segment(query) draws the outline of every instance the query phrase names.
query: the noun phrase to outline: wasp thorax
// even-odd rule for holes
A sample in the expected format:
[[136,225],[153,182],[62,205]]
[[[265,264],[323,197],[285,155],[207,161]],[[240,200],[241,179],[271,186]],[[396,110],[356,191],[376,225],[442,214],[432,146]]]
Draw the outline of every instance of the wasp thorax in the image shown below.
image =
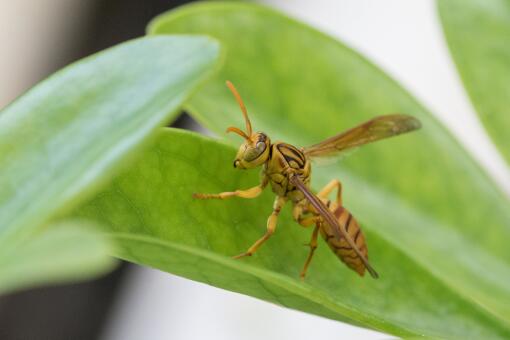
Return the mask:
[[259,132],[254,134],[241,145],[238,151],[236,158],[234,162],[234,167],[242,169],[253,168],[261,165],[267,161],[269,157],[270,143],[270,139],[263,133]]

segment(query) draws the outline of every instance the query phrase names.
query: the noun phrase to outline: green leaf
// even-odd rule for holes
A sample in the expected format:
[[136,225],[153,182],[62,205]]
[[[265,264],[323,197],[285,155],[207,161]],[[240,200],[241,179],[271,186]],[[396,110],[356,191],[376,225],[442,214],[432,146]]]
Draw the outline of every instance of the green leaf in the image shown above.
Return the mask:
[[[281,216],[276,234],[251,258],[236,262],[226,258],[244,250],[263,234],[274,196],[268,191],[257,200],[192,201],[192,192],[218,192],[254,186],[258,181],[256,172],[240,172],[231,167],[236,149],[187,133],[174,131],[163,133],[154,147],[134,166],[79,213],[106,224],[122,240],[119,257],[153,266],[214,285],[248,294],[289,307],[407,337],[415,336],[461,338],[508,338],[510,314],[510,257],[507,242],[510,237],[510,213],[507,199],[480,168],[441,125],[403,89],[356,53],[330,38],[269,9],[251,4],[214,2],[189,6],[158,18],[151,26],[151,33],[207,33],[220,40],[226,48],[225,68],[193,98],[186,107],[207,127],[220,134],[230,125],[243,126],[241,113],[223,83],[227,78],[237,84],[246,101],[255,129],[265,131],[275,140],[282,140],[302,146],[316,142],[379,114],[402,112],[417,116],[423,123],[422,131],[367,146],[341,163],[325,167],[314,166],[313,186],[315,191],[334,177],[343,181],[345,205],[358,219],[366,232],[371,261],[380,274],[380,280],[362,279],[343,265],[322,242],[305,283],[299,283],[298,274],[308,252],[302,245],[309,240],[310,232],[292,222],[289,206]],[[238,136],[232,136],[236,146],[241,142]]]
[[[174,37],[152,37],[135,40],[104,51],[80,61],[60,71],[32,89],[0,113],[0,257],[16,257],[23,248],[23,242],[35,242],[34,246],[50,245],[52,237],[62,238],[62,235],[37,235],[41,240],[30,237],[57,217],[67,212],[94,193],[100,184],[111,178],[153,133],[156,128],[163,125],[175,116],[182,103],[203,79],[208,75],[218,59],[219,45],[207,37],[178,36]],[[38,272],[33,272],[34,280],[43,281]],[[55,266],[54,271],[65,270],[67,264],[63,263],[61,270]],[[23,273],[30,285],[28,274]],[[51,280],[52,274],[48,273],[47,279]],[[84,268],[84,273],[93,271]],[[96,247],[92,241],[89,246]]]
[[[255,129],[267,132],[274,140],[281,139],[301,146],[317,142],[379,114],[401,112],[414,115],[422,121],[423,129],[419,132],[367,146],[341,163],[327,168],[315,167],[313,187],[317,189],[332,178],[340,178],[344,184],[344,202],[372,235],[377,235],[402,255],[394,258],[391,267],[386,261],[386,247],[370,251],[372,261],[383,277],[377,285],[384,285],[397,268],[402,275],[398,284],[406,286],[410,296],[402,298],[387,287],[381,300],[369,295],[350,300],[352,307],[393,324],[410,328],[421,334],[465,335],[466,329],[445,311],[445,300],[439,299],[434,302],[435,310],[426,318],[411,318],[423,305],[408,305],[414,290],[411,280],[421,278],[415,272],[403,270],[401,262],[406,258],[417,266],[416,270],[427,273],[426,282],[434,280],[480,313],[488,313],[494,324],[479,316],[479,326],[497,329],[497,323],[508,332],[510,316],[510,255],[507,242],[510,237],[510,220],[509,201],[481,168],[437,121],[401,87],[358,54],[329,37],[269,9],[251,4],[233,3],[207,3],[187,7],[160,17],[150,26],[151,33],[206,33],[222,41],[226,51],[225,68],[187,105],[196,118],[213,131],[221,134],[228,125],[242,126],[242,116],[224,85],[225,78],[237,83],[250,111]],[[342,286],[354,291],[361,280],[353,280]],[[438,292],[432,288],[427,295],[431,300]],[[230,190],[236,187],[230,184],[221,190]],[[369,246],[373,249],[373,236],[369,240]],[[232,135],[236,144],[241,141]]]
[[151,37],[137,40],[123,44],[80,61],[58,72],[31,90],[4,110],[0,117],[0,237],[6,237],[43,224],[58,212],[67,210],[107,179],[123,164],[122,160],[146,139],[156,127],[160,126],[173,117],[181,104],[213,65],[218,55],[218,44],[207,38],[191,37]]
[[18,246],[15,252],[4,254],[0,257],[0,294],[50,283],[59,282],[73,282],[97,276],[111,269],[115,263],[111,255],[113,251],[109,241],[102,235],[93,231],[93,227],[82,222],[64,222],[60,225],[53,226],[47,231],[30,239]]
[[[95,220],[118,241],[117,257],[146,265],[226,289],[246,294],[291,308],[405,337],[424,335],[431,337],[508,338],[508,330],[469,299],[450,287],[392,243],[384,238],[385,234],[363,222],[367,236],[371,259],[381,275],[380,279],[361,278],[341,263],[321,240],[305,283],[299,280],[299,273],[308,253],[308,248],[302,245],[310,240],[311,230],[300,227],[292,220],[290,206],[285,207],[279,219],[276,233],[252,258],[233,260],[228,258],[243,251],[264,233],[267,216],[271,213],[274,195],[267,189],[260,198],[251,200],[235,199],[220,201],[198,201],[191,198],[193,192],[214,192],[254,186],[258,181],[257,171],[240,171],[233,169],[231,163],[236,151],[233,147],[183,130],[166,129],[159,136],[156,143],[125,173],[114,180],[112,185],[79,211],[78,216]],[[428,245],[425,228],[411,243],[419,251]],[[347,178],[344,182],[346,192],[352,192],[355,187]],[[355,214],[362,218],[376,208],[370,207]],[[377,208],[381,220],[391,213],[400,215],[400,211],[388,213]],[[436,255],[429,253],[429,259],[434,264],[438,264]],[[360,194],[366,197],[372,194],[368,188]],[[467,244],[452,245],[454,250]],[[382,207],[390,210],[394,207],[389,205]],[[479,260],[470,256],[469,261]],[[423,224],[422,220],[412,222]]]
[[508,131],[510,130],[510,106],[508,102],[510,95],[510,1],[506,0],[439,0],[437,4],[445,35],[453,57],[468,93],[484,125],[497,146],[506,159],[510,164],[510,140]]

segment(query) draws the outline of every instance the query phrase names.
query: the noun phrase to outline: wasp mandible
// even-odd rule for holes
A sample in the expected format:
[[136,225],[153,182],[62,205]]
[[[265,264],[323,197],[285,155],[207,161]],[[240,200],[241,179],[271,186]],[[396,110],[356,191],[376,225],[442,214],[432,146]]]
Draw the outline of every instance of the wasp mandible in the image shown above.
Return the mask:
[[[339,180],[334,179],[315,195],[310,189],[311,169],[311,159],[332,156],[349,149],[386,138],[415,130],[421,127],[420,121],[409,115],[397,114],[378,116],[364,123],[309,147],[299,148],[280,141],[272,143],[269,137],[263,132],[254,132],[244,104],[238,92],[231,82],[226,82],[239,105],[246,123],[246,132],[234,126],[226,130],[240,135],[245,141],[241,144],[233,164],[237,169],[249,169],[261,166],[261,182],[258,186],[245,190],[238,190],[216,194],[207,194],[197,193],[192,196],[198,199],[224,199],[232,197],[254,198],[260,195],[265,187],[269,184],[276,195],[272,212],[267,221],[267,232],[244,252],[233,258],[240,258],[253,255],[264,242],[268,240],[275,231],[278,217],[282,208],[287,201],[291,201],[293,205],[292,215],[295,221],[304,227],[313,226],[309,253],[299,277],[304,278],[317,246],[317,240],[319,232],[333,252],[350,268],[363,277],[366,269],[374,279],[379,276],[368,261],[368,251],[364,235],[357,221],[342,204],[342,186]],[[336,189],[337,194],[334,201],[328,199],[329,194]]]

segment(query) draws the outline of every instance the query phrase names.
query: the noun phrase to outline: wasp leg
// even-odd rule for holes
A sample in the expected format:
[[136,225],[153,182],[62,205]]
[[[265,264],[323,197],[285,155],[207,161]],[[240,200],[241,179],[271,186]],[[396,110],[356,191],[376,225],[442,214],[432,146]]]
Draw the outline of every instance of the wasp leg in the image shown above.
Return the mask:
[[318,197],[323,198],[327,198],[328,195],[336,188],[337,188],[337,204],[342,207],[342,185],[340,181],[336,179],[333,179],[318,193]]
[[320,220],[320,216],[311,216],[305,217],[308,213],[305,206],[304,206],[300,204],[296,204],[293,208],[292,214],[294,220],[304,227],[308,227],[315,224],[316,222]]
[[316,224],[316,225],[312,234],[311,240],[309,244],[308,244],[310,247],[310,251],[308,255],[307,259],[302,270],[300,274],[301,279],[304,280],[307,271],[315,251],[317,247],[317,241],[320,224]]
[[280,212],[286,201],[284,197],[277,197],[274,203],[273,210],[272,214],[270,216],[267,221],[267,230],[265,234],[259,239],[245,252],[233,257],[234,259],[238,259],[247,256],[252,256],[262,244],[268,239],[269,239],[274,232],[276,228],[278,216]]
[[299,217],[297,221],[300,225],[304,227],[308,227],[315,224],[320,221],[321,221],[321,217],[319,216],[309,216],[311,217],[302,218],[304,217]]
[[[306,261],[302,270],[300,276],[302,280],[305,278],[308,268],[313,257],[315,251],[317,247],[317,241],[318,235],[322,221],[322,217],[319,215],[313,215],[309,217],[302,216],[310,212],[314,213],[314,209],[309,210],[305,207],[296,205],[293,211],[293,215],[295,220],[301,225],[305,227],[315,224],[310,243],[308,244],[310,247],[310,251]],[[330,193],[335,189],[337,189],[337,195],[336,200],[338,205],[341,206],[342,204],[342,186],[340,181],[334,179],[327,184],[317,195],[320,199],[326,200]]]
[[255,187],[245,190],[238,190],[231,192],[223,192],[218,194],[214,194],[194,193],[192,198],[199,199],[224,199],[232,197],[251,198],[255,198],[260,195],[265,187],[267,186],[268,182],[267,178],[264,178],[261,183],[261,184]]

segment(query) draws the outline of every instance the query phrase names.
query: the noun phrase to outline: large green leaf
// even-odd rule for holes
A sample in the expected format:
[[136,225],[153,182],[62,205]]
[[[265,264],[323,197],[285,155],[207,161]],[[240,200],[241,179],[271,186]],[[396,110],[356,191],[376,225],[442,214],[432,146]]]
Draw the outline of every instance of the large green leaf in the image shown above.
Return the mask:
[[[58,72],[32,89],[0,113],[0,258],[14,258],[22,248],[21,244],[58,214],[63,214],[85,198],[124,164],[127,156],[132,155],[139,145],[148,139],[157,126],[163,125],[172,117],[189,94],[210,71],[218,57],[219,45],[208,37],[173,37],[152,37],[140,39],[123,44],[80,61]],[[50,243],[52,239],[49,235],[43,242]],[[40,242],[34,239],[26,242]]]
[[113,252],[110,242],[102,235],[92,230],[91,226],[86,225],[82,222],[65,222],[60,225],[51,227],[48,231],[29,239],[18,247],[15,252],[0,257],[0,294],[21,289],[34,287],[36,285],[58,282],[72,282],[96,276],[112,268],[115,262],[111,256]]
[[506,159],[510,164],[510,140],[509,136],[510,124],[510,107],[509,103],[510,93],[510,1],[506,0],[438,0],[438,7],[445,34],[453,57],[469,95],[484,125]]
[[91,190],[120,166],[120,161],[152,132],[158,126],[169,120],[171,116],[212,65],[218,53],[218,45],[207,38],[175,37],[152,37],[127,43],[85,59],[57,73],[31,90],[3,111],[0,117],[0,236],[19,231],[24,226],[37,226]]
[[[151,26],[151,33],[208,33],[224,44],[227,53],[224,70],[192,99],[188,107],[197,119],[212,130],[221,133],[230,124],[242,125],[242,118],[236,105],[223,84],[226,78],[235,82],[246,99],[256,129],[265,131],[275,139],[281,139],[300,145],[316,142],[378,114],[402,112],[414,115],[422,121],[423,129],[416,133],[368,146],[350,157],[340,165],[315,170],[314,185],[316,189],[331,178],[340,177],[344,183],[346,205],[358,216],[366,230],[382,239],[401,253],[402,260],[393,259],[392,267],[383,264],[387,255],[386,247],[370,251],[373,264],[383,273],[378,285],[384,285],[395,270],[404,274],[399,282],[413,294],[414,290],[411,280],[420,277],[413,271],[403,270],[401,262],[406,258],[415,263],[417,270],[427,273],[426,282],[436,280],[472,307],[490,315],[507,330],[510,317],[510,253],[507,248],[510,237],[510,219],[509,202],[495,184],[441,125],[401,87],[352,50],[322,34],[266,8],[248,4],[226,3],[208,3],[186,7],[158,18]],[[391,304],[376,305],[376,298],[354,300],[352,306],[392,323],[405,325],[425,334],[456,334],[450,327],[456,324],[444,309],[451,301],[439,300],[434,303],[436,310],[429,319],[410,317],[423,306],[404,301],[387,285],[384,301],[393,300]],[[356,280],[344,286],[352,292],[360,283]],[[437,292],[430,289],[428,296],[432,300]],[[329,280],[325,280],[324,287],[334,287]],[[455,332],[468,331],[460,325]]]
[[371,261],[381,274],[380,280],[362,279],[347,269],[322,243],[305,284],[298,281],[298,273],[308,250],[300,245],[310,237],[310,232],[294,225],[287,209],[282,215],[276,235],[252,258],[237,262],[225,257],[244,250],[263,233],[273,194],[267,192],[258,200],[192,201],[191,194],[196,191],[215,192],[253,186],[258,181],[256,172],[238,172],[230,166],[236,149],[187,133],[174,131],[164,133],[140,161],[89,204],[82,208],[80,215],[102,222],[120,241],[119,257],[159,268],[221,287],[245,293],[290,307],[404,336],[475,338],[509,338],[510,302],[510,254],[507,250],[510,228],[509,202],[452,137],[408,93],[353,51],[328,37],[268,9],[250,4],[224,3],[206,3],[183,8],[160,18],[150,27],[153,33],[207,33],[219,39],[226,47],[226,64],[221,73],[191,100],[188,106],[193,115],[213,131],[221,132],[231,124],[242,125],[241,114],[223,84],[226,78],[237,83],[251,111],[255,128],[269,133],[271,137],[302,145],[317,141],[378,114],[404,112],[418,116],[424,125],[422,131],[365,147],[340,164],[314,169],[314,189],[333,177],[341,178],[344,184],[344,203],[360,220],[367,235]]
[[[361,278],[342,264],[321,240],[305,283],[300,282],[298,275],[309,250],[302,245],[310,239],[311,230],[299,227],[292,219],[289,206],[283,210],[275,235],[252,258],[235,261],[228,257],[243,251],[263,234],[274,195],[268,190],[257,200],[196,201],[190,196],[194,192],[216,192],[227,189],[247,188],[258,182],[257,171],[244,172],[233,169],[231,164],[236,151],[233,147],[183,130],[168,129],[160,134],[155,145],[124,174],[114,180],[112,185],[79,211],[79,216],[96,220],[119,241],[118,257],[141,264],[148,265],[212,285],[254,296],[284,306],[406,337],[425,335],[431,337],[487,338],[508,337],[510,333],[506,328],[487,314],[469,299],[447,285],[384,237],[377,229],[369,228],[372,224],[365,223],[372,262],[381,274],[381,279]],[[424,229],[419,236],[408,242],[420,252],[431,236],[421,237],[428,231]],[[370,207],[356,214],[364,220],[365,215],[374,209],[384,218],[389,214],[376,207]],[[359,187],[347,178],[344,183],[348,192]],[[437,256],[430,252],[429,259],[432,264],[438,264]],[[361,194],[367,197],[373,194],[368,187]],[[452,244],[456,251],[468,244]],[[416,218],[410,222],[424,224],[424,219]],[[403,210],[405,223],[411,212]],[[430,226],[434,227],[435,222],[429,216]],[[382,208],[392,209],[391,202]],[[369,197],[373,201],[379,197]]]

